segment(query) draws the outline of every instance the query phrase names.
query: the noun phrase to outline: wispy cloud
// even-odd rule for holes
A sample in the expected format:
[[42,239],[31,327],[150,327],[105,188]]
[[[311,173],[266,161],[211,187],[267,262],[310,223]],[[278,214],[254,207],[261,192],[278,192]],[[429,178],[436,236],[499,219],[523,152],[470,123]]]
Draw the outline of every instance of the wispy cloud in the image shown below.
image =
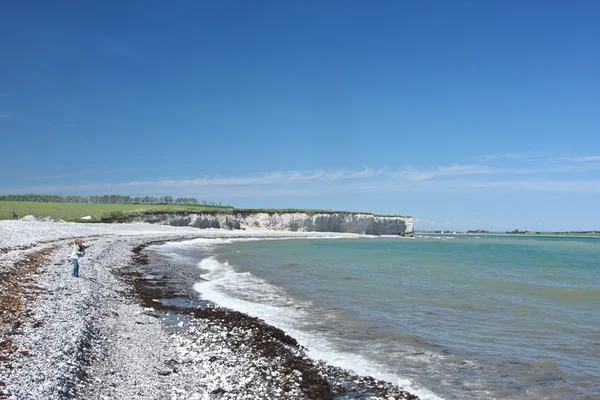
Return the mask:
[[150,184],[158,186],[167,187],[196,186],[196,187],[209,186],[238,186],[261,185],[274,185],[308,183],[322,183],[373,178],[390,175],[382,170],[377,170],[366,168],[356,171],[348,170],[339,170],[329,171],[325,170],[309,171],[291,171],[283,172],[279,171],[244,177],[206,177],[194,179],[176,180],[134,181],[116,184],[124,187],[131,187],[142,186]]
[[498,188],[514,190],[541,191],[583,192],[600,192],[600,179],[592,180],[576,180],[554,179],[548,179],[544,180],[515,180],[493,181],[485,181],[463,182],[460,186],[467,188]]
[[559,156],[555,153],[545,152],[534,152],[530,153],[508,153],[483,155],[471,157],[471,159],[484,163],[492,163],[499,161],[517,163],[523,161],[527,161],[537,163],[575,163],[598,162],[600,161],[600,155],[570,156]]
[[[564,156],[559,164],[548,158],[540,158],[534,163],[517,161],[500,165],[492,163],[463,164],[459,163],[429,167],[406,166],[397,168],[378,168],[366,167],[352,169],[274,171],[250,175],[226,176],[208,176],[185,179],[164,179],[160,178],[101,182],[91,182],[79,184],[32,186],[16,188],[0,188],[0,192],[108,193],[159,194],[170,193],[174,195],[195,194],[209,194],[213,196],[285,196],[337,194],[364,192],[374,193],[435,192],[462,192],[482,190],[547,191],[566,192],[600,192],[600,175],[595,171],[600,171],[600,156],[587,155],[568,158]],[[30,178],[52,182],[69,175],[55,175]],[[93,175],[97,177],[104,171],[95,171]]]
[[587,156],[585,157],[580,157],[576,158],[577,161],[584,162],[600,161],[600,156]]
[[537,152],[530,153],[510,153],[494,154],[482,155],[471,157],[477,161],[486,162],[504,160],[514,160],[533,159],[537,159],[549,157],[549,153]]
[[580,163],[595,162],[600,162],[600,156],[598,155],[591,155],[593,156],[589,156],[567,157],[563,157],[555,159],[558,161],[565,162],[576,162]]
[[479,165],[462,165],[454,164],[454,165],[438,167],[433,169],[421,169],[409,168],[396,171],[390,176],[413,181],[417,181],[431,179],[441,177],[448,177],[465,175],[486,174],[493,173],[493,168]]

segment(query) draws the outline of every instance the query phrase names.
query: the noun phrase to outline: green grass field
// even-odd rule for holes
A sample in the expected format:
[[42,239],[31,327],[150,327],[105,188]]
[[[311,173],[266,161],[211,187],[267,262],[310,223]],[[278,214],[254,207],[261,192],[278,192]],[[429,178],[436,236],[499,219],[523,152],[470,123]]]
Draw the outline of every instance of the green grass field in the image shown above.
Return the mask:
[[[0,220],[5,219],[13,219],[13,211],[20,217],[31,215],[38,217],[50,217],[54,219],[60,219],[69,222],[99,222],[105,219],[130,215],[130,214],[162,212],[188,212],[211,211],[232,211],[232,207],[207,206],[199,205],[154,205],[132,204],[91,204],[73,203],[29,202],[0,201]],[[82,220],[81,218],[87,216],[92,216],[91,220]]]
[[[0,220],[13,219],[13,211],[21,218],[27,215],[32,215],[38,217],[50,217],[57,220],[63,220],[69,222],[100,222],[104,220],[124,217],[134,214],[143,214],[165,212],[251,212],[283,213],[302,212],[312,215],[320,213],[365,214],[372,214],[367,212],[356,212],[325,210],[279,209],[252,209],[236,208],[225,206],[181,205],[177,204],[165,205],[121,204],[97,204],[79,203],[45,202],[0,201]],[[90,220],[81,220],[86,216],[92,216]]]

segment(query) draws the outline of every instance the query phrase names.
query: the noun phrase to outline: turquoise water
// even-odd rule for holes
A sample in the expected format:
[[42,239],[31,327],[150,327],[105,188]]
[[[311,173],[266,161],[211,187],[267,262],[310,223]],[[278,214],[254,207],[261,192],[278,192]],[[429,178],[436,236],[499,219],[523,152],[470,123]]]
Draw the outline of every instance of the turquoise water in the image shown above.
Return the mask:
[[181,255],[178,262],[195,263],[206,273],[195,287],[202,298],[260,317],[285,330],[306,346],[311,356],[354,371],[397,383],[426,399],[600,399],[600,240],[592,238],[560,238],[456,235],[435,237],[419,236],[413,239],[381,238],[276,240],[221,242],[204,240],[172,244],[168,251]]

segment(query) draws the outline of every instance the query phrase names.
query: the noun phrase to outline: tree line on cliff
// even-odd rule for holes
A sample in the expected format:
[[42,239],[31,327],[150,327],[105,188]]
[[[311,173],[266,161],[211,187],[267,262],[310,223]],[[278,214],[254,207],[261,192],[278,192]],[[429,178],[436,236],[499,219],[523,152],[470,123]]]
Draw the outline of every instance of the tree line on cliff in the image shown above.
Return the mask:
[[218,206],[224,206],[219,202],[213,202],[190,197],[179,197],[175,198],[171,196],[137,196],[133,197],[114,194],[110,195],[75,196],[73,195],[67,196],[39,194],[11,194],[7,195],[0,195],[0,201],[35,202],[83,203],[86,204],[170,204]]

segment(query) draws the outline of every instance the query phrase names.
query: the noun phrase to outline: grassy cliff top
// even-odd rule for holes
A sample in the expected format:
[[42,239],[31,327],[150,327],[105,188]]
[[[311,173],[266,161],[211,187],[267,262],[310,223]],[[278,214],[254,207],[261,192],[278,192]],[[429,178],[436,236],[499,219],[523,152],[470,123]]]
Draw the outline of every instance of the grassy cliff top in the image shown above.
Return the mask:
[[235,208],[231,210],[234,212],[261,213],[259,212],[268,213],[305,213],[311,215],[322,213],[325,214],[357,214],[370,215],[382,217],[395,217],[410,218],[410,216],[394,215],[385,215],[375,214],[370,212],[352,211],[331,210],[317,209],[263,209],[241,208]]
[[[216,206],[168,204],[100,204],[78,203],[48,202],[32,202],[0,201],[0,219],[13,219],[13,212],[21,218],[27,215],[32,215],[38,217],[50,217],[56,220],[62,220],[70,222],[99,222],[135,215],[166,213],[190,213],[203,212],[214,213],[223,212],[256,213],[260,212],[271,213],[295,213],[299,212],[311,215],[322,213],[360,214],[371,215],[376,215],[368,212],[357,212],[326,210],[289,209],[261,209],[239,208]],[[80,218],[91,216],[91,219],[84,220]],[[387,217],[403,217],[397,215]]]

